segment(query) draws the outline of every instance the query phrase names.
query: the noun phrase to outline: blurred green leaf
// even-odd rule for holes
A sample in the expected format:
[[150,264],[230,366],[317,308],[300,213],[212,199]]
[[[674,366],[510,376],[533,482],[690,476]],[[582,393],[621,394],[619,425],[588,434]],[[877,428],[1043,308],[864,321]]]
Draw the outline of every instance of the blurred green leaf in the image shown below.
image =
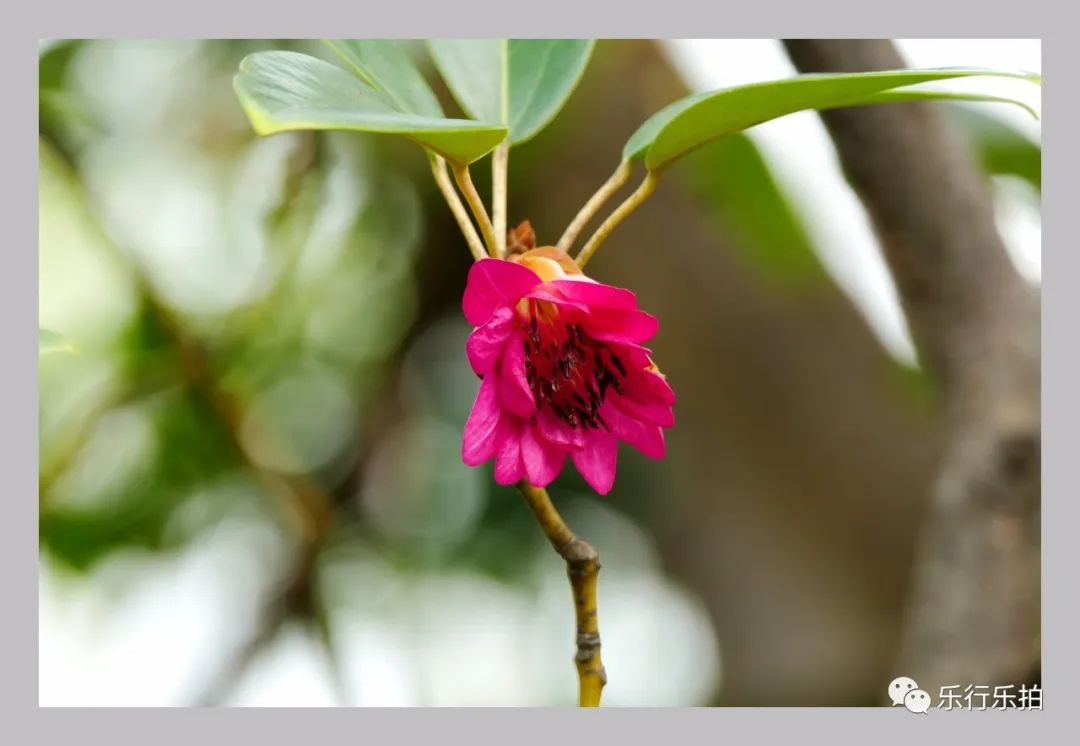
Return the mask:
[[39,72],[38,83],[39,89],[61,89],[64,85],[67,73],[73,59],[83,44],[82,40],[51,39],[39,41]]
[[767,279],[781,282],[802,283],[824,278],[824,271],[799,215],[788,200],[754,142],[746,134],[738,133],[709,143],[702,147],[695,157],[680,164],[677,173],[692,195],[704,204],[705,212],[715,218],[719,228],[731,235],[733,246],[742,253],[747,264],[760,270]]
[[39,45],[38,84],[39,98],[39,131],[69,158],[73,158],[91,138],[102,134],[102,128],[80,95],[67,85],[70,70],[75,59],[85,42],[78,40],[43,40]]
[[[1041,79],[1034,75],[975,69],[939,69],[807,75],[695,94],[675,102],[652,116],[633,134],[624,148],[624,158],[630,160],[644,157],[647,167],[655,171],[663,168],[676,159],[709,141],[802,110],[838,108],[895,101],[940,100],[951,96],[940,91],[893,90],[916,84],[964,77],[985,76],[1020,78],[1037,82]],[[962,99],[971,94],[957,94]],[[883,96],[888,91],[893,97]]]
[[430,41],[431,55],[455,97],[464,110],[476,119],[502,123],[510,128],[510,145],[521,144],[534,136],[550,122],[562,107],[582,76],[594,46],[593,40],[569,39],[443,39]]
[[[167,528],[178,507],[219,480],[233,474],[240,464],[236,448],[217,419],[212,407],[198,391],[175,389],[169,393],[146,400],[139,405],[148,410],[154,435],[151,454],[120,485],[107,484],[102,492],[78,481],[43,497],[39,526],[41,544],[71,568],[84,569],[117,549],[134,546],[160,550],[171,548]],[[67,497],[78,497],[76,504],[67,504]]]
[[1007,175],[1020,177],[1041,193],[1041,169],[1042,159],[1041,146],[1019,130],[1001,119],[967,106],[949,106],[949,113],[959,122],[969,137],[987,172],[996,175]]
[[383,39],[357,40],[343,39],[339,40],[324,40],[325,44],[345,61],[353,71],[371,87],[383,93],[399,111],[438,118],[443,117],[444,113],[436,97],[420,72],[404,50],[392,41]]
[[355,76],[331,64],[310,56],[293,52],[273,51],[250,54],[241,63],[233,83],[241,104],[258,135],[267,135],[290,130],[347,130],[404,135],[455,162],[469,163],[483,156],[504,139],[507,131],[505,127],[466,120],[437,118],[398,111],[390,100]]
[[74,353],[75,349],[71,342],[65,337],[57,332],[46,329],[39,329],[39,355],[55,353]]
[[43,136],[69,159],[76,157],[91,139],[103,135],[103,127],[90,111],[85,102],[80,96],[66,89],[47,88],[39,91],[39,130]]

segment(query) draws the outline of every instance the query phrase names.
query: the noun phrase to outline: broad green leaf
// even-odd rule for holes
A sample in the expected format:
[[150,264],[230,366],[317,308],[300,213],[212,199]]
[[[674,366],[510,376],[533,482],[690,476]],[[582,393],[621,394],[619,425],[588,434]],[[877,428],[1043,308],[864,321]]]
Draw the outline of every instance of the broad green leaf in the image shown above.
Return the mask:
[[504,126],[457,119],[446,119],[399,111],[387,97],[355,76],[325,61],[303,54],[283,51],[253,53],[243,59],[233,85],[256,134],[265,135],[294,130],[348,130],[403,135],[458,163],[469,163],[485,155],[507,136]]
[[[1033,75],[973,69],[936,69],[854,73],[804,75],[782,80],[754,84],[695,94],[674,103],[650,117],[632,136],[624,148],[624,158],[631,160],[644,157],[648,168],[655,171],[710,140],[803,110],[835,108],[926,99],[939,100],[952,97],[940,91],[903,90],[903,98],[882,97],[883,93],[915,84],[972,76],[992,76],[1020,78],[1038,82],[1041,78]],[[960,98],[971,98],[971,94],[956,94]]]
[[46,329],[39,329],[39,355],[55,353],[71,353],[75,352],[75,348],[67,338],[57,332]]
[[395,42],[384,39],[354,40],[323,40],[346,64],[370,86],[381,92],[399,111],[438,118],[442,118],[444,113],[435,95],[407,53]]
[[897,103],[921,101],[935,101],[981,103],[999,103],[1017,106],[1038,120],[1038,115],[1034,108],[1022,101],[1005,97],[972,93],[926,90],[913,90],[901,88],[882,92],[874,95],[864,102],[864,105],[886,103]]
[[428,41],[429,50],[436,66],[459,104],[466,113],[479,120],[505,123],[507,119],[505,101],[504,73],[507,56],[507,40],[497,39],[440,39]]
[[551,121],[564,104],[582,76],[593,48],[593,40],[571,39],[442,39],[429,42],[433,59],[459,104],[471,116],[479,120],[502,123],[510,127],[510,145],[523,143],[534,136]]
[[685,111],[702,101],[717,93],[716,91],[707,91],[689,95],[670,104],[649,117],[631,136],[625,145],[623,151],[623,159],[631,161],[644,157],[662,129],[675,120]]

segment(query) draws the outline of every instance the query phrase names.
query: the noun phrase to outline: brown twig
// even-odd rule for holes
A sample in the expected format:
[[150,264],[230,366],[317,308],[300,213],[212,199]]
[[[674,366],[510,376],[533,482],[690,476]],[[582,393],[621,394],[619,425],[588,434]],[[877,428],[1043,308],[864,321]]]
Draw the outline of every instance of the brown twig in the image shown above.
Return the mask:
[[431,170],[436,184],[450,209],[473,255],[474,259],[478,260],[488,256],[482,241],[473,224],[468,212],[455,189],[449,174],[445,160],[441,156],[430,154],[430,160]]
[[525,479],[518,483],[519,489],[554,549],[565,561],[573,595],[576,621],[576,649],[575,662],[579,679],[579,707],[599,707],[602,690],[607,680],[601,657],[601,648],[597,612],[597,579],[600,566],[598,554],[592,546],[575,535],[563,521],[545,489],[532,486]]
[[496,238],[493,225],[482,200],[472,180],[468,166],[463,164],[450,164],[456,182],[462,193],[478,224],[487,249],[487,253],[494,257],[499,255],[499,243]]
[[628,180],[632,169],[628,161],[622,160],[615,171],[577,213],[558,241],[557,247],[565,252],[569,252],[580,233],[588,223],[604,205]]
[[509,142],[505,141],[495,148],[492,158],[492,217],[494,234],[497,244],[498,256],[505,256],[507,249],[506,245],[507,223],[507,203]]
[[579,267],[584,268],[603,242],[620,223],[640,206],[653,192],[656,186],[658,178],[656,173],[650,172],[634,192],[608,216],[589,239],[575,258]]

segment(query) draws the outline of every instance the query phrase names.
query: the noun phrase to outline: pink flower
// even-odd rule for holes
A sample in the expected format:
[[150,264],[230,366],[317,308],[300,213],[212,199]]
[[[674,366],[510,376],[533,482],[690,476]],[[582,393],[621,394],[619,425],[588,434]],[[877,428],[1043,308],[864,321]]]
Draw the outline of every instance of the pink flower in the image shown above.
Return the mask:
[[568,456],[587,482],[599,493],[608,494],[614,482],[618,442],[625,441],[647,456],[661,459],[665,453],[664,428],[673,426],[674,392],[649,357],[651,351],[641,346],[659,330],[656,318],[638,309],[633,292],[599,283],[582,275],[567,255],[549,247],[531,250],[515,260],[483,259],[471,267],[463,300],[464,315],[475,328],[466,344],[470,364],[482,381],[463,433],[463,462],[473,467],[495,458],[495,481],[506,486],[524,478],[537,487],[546,486],[560,473]]

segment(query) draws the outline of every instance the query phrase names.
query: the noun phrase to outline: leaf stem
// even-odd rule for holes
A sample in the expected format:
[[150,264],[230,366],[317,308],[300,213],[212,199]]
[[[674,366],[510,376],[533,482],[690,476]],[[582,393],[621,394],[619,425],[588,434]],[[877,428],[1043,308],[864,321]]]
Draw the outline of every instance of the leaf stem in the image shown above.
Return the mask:
[[430,162],[434,179],[440,191],[443,195],[466,240],[475,260],[479,260],[488,255],[466,209],[454,187],[449,175],[445,159],[435,154],[430,154]]
[[565,252],[569,252],[580,233],[586,225],[612,196],[628,181],[631,171],[631,164],[624,159],[612,175],[585,204],[567,227],[557,243],[557,247]]
[[616,227],[651,195],[655,188],[658,180],[658,175],[650,171],[637,189],[622,203],[608,217],[593,234],[575,258],[579,267],[584,268],[601,244]]
[[507,189],[508,175],[509,141],[504,141],[494,150],[492,164],[492,200],[493,228],[497,244],[499,257],[505,256],[506,252],[507,217]]
[[526,479],[518,482],[518,488],[556,552],[565,560],[574,602],[576,622],[576,649],[575,662],[579,679],[579,707],[596,707],[600,705],[601,693],[607,679],[601,656],[601,649],[597,613],[597,580],[600,564],[597,552],[591,545],[576,536],[563,521],[545,489],[532,486]]
[[487,249],[487,253],[493,256],[498,256],[498,243],[495,238],[494,229],[484,204],[472,180],[468,165],[455,163],[451,165],[455,180],[472,212],[478,224]]

